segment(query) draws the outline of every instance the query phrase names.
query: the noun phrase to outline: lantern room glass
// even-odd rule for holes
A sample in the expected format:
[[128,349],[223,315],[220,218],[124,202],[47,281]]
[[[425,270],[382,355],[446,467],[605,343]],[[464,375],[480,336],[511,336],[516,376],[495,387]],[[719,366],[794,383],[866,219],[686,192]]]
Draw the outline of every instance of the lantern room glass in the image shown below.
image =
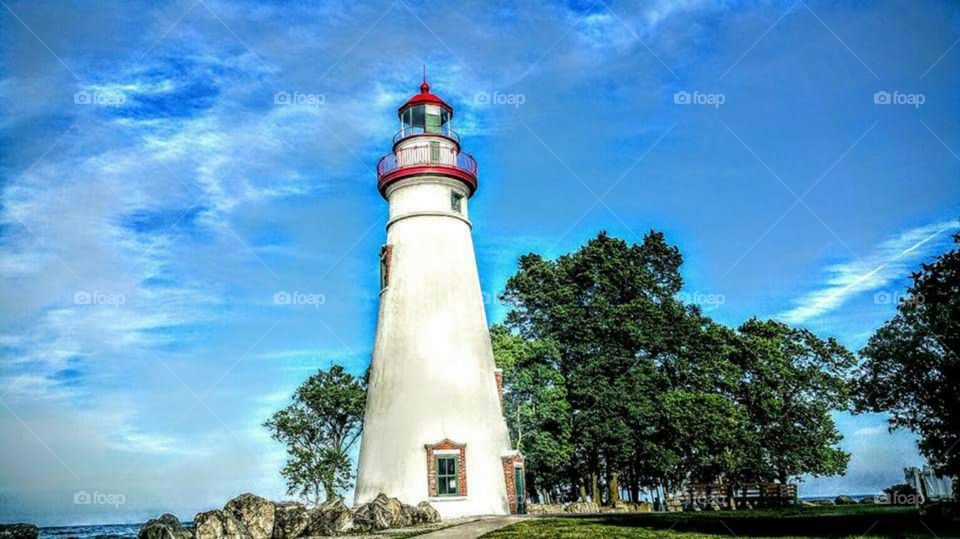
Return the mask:
[[401,115],[401,128],[404,136],[416,134],[436,134],[447,135],[450,131],[449,125],[451,117],[450,113],[445,109],[437,105],[418,105],[407,108]]

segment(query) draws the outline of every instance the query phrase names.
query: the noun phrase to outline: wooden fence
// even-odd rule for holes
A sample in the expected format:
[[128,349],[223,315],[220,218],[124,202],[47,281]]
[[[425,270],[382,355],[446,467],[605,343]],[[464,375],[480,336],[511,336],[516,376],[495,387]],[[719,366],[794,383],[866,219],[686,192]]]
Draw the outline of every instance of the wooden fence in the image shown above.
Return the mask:
[[797,484],[764,483],[734,484],[690,484],[686,489],[681,503],[685,508],[702,509],[730,509],[731,502],[735,503],[737,508],[780,507],[797,504]]

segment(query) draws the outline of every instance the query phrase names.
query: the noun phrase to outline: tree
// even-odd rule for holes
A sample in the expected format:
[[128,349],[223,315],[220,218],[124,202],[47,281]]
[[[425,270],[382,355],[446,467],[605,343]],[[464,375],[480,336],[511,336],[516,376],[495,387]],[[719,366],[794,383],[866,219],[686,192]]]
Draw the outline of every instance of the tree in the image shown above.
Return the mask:
[[573,456],[572,433],[572,417],[564,381],[557,368],[558,356],[557,349],[552,343],[526,340],[509,332],[505,327],[497,325],[490,329],[496,364],[504,372],[504,411],[514,448],[524,454],[527,462],[527,486],[542,499],[541,492],[552,492],[563,484]]
[[[553,400],[564,396],[572,425],[570,441],[573,451],[563,479],[572,497],[617,502],[624,484],[635,501],[642,487],[672,495],[691,482],[785,481],[800,474],[834,474],[844,471],[849,456],[835,446],[841,439],[828,412],[846,408],[850,398],[845,376],[854,363],[853,356],[832,339],[822,340],[809,332],[773,322],[750,321],[736,331],[711,321],[697,306],[686,305],[680,300],[682,255],[661,233],[650,231],[638,246],[601,233],[577,250],[551,261],[533,253],[521,257],[517,273],[509,279],[502,298],[512,306],[504,328],[494,328],[494,341],[503,340],[497,354],[508,388],[519,379],[532,390],[548,381],[565,391],[551,394]],[[540,426],[521,413],[513,421],[514,434],[530,440]],[[524,364],[533,343],[542,348]],[[542,396],[532,393],[523,397],[534,403]],[[554,460],[549,467],[555,473],[562,468]]]
[[[960,250],[954,249],[942,254],[932,264],[923,264],[913,275],[907,296],[898,305],[897,314],[874,334],[860,353],[864,360],[858,378],[859,397],[856,404],[858,410],[890,413],[889,423],[892,429],[908,429],[920,435],[919,448],[935,470],[942,475],[960,476],[960,379],[960,294]],[[954,242],[960,246],[960,233],[954,236]]]
[[[554,342],[559,354],[558,369],[566,385],[570,406],[574,414],[574,442],[576,450],[576,466],[569,477],[571,488],[586,484],[593,500],[600,501],[600,480],[616,487],[623,471],[636,471],[638,447],[649,441],[644,437],[655,435],[647,428],[636,430],[636,416],[656,401],[650,377],[656,375],[654,359],[677,347],[672,324],[685,316],[683,304],[676,299],[682,282],[678,271],[682,260],[676,247],[668,245],[660,233],[650,232],[639,245],[632,245],[601,232],[579,250],[551,261],[534,254],[521,257],[519,271],[509,279],[503,298],[514,307],[507,317],[507,325],[527,339]],[[608,501],[616,501],[619,489],[610,487]],[[637,474],[633,472],[631,482],[637,483]]]
[[851,394],[848,376],[857,363],[855,357],[832,338],[823,340],[807,330],[792,328],[781,322],[750,319],[739,328],[738,349],[730,358],[744,373],[737,394],[738,401],[746,408],[752,433],[747,462],[741,472],[744,480],[761,481],[778,480],[785,484],[790,478],[805,474],[817,476],[842,474],[849,460],[849,454],[836,447],[842,439],[830,414],[832,410],[849,409]]
[[281,472],[287,483],[288,494],[301,496],[314,504],[335,497],[338,490],[349,488],[353,480],[349,452],[360,437],[366,397],[366,384],[364,380],[347,373],[341,365],[333,365],[327,370],[322,370],[305,381],[295,392],[292,404],[277,412],[263,425],[271,431],[272,438],[287,445],[288,460]]

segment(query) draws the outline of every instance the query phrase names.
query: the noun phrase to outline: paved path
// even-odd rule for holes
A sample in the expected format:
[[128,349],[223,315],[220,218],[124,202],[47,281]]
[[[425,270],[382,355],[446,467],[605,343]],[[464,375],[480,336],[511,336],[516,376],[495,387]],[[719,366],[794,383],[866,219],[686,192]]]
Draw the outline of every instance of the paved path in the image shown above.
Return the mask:
[[420,538],[439,539],[447,539],[451,538],[464,539],[471,539],[478,538],[485,534],[499,529],[529,517],[515,516],[497,516],[495,517],[487,517],[467,523],[432,532],[419,536]]

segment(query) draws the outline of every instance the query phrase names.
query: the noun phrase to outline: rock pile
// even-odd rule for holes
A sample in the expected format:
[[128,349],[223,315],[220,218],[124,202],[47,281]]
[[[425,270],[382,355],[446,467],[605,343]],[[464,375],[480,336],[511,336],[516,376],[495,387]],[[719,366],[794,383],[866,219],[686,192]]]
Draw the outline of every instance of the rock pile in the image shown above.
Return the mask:
[[139,539],[293,539],[316,536],[334,536],[357,532],[371,532],[386,529],[441,521],[439,513],[425,501],[416,506],[407,505],[382,493],[369,503],[360,505],[351,511],[340,498],[331,499],[314,509],[309,509],[302,504],[293,502],[275,503],[247,492],[231,500],[222,509],[199,513],[194,518],[195,529],[183,528],[174,515],[166,514],[145,524],[139,532]]
[[0,538],[5,539],[36,539],[39,535],[39,529],[37,526],[30,524],[0,524]]
[[149,520],[141,529],[139,535],[140,539],[189,539],[193,537],[193,533],[188,529],[183,528],[178,519],[174,515],[167,513],[155,519]]
[[548,514],[571,513],[579,514],[602,513],[624,513],[647,512],[651,512],[651,505],[647,502],[634,503],[620,501],[608,506],[602,506],[592,502],[575,502],[564,504],[527,504],[526,509],[528,514]]

